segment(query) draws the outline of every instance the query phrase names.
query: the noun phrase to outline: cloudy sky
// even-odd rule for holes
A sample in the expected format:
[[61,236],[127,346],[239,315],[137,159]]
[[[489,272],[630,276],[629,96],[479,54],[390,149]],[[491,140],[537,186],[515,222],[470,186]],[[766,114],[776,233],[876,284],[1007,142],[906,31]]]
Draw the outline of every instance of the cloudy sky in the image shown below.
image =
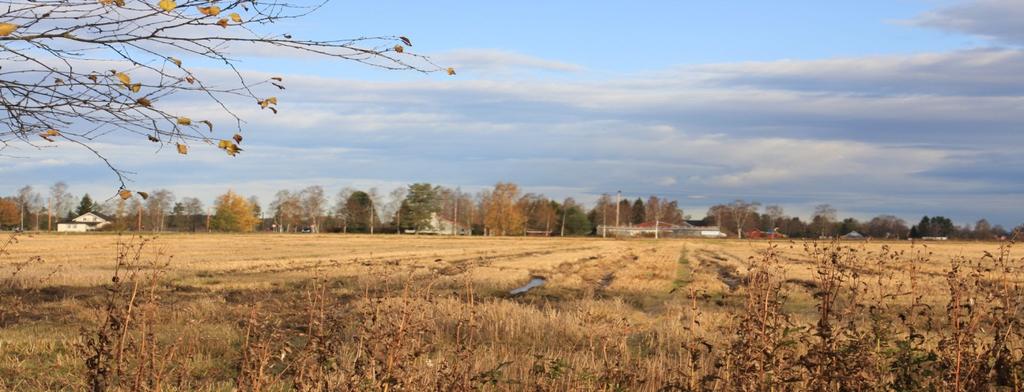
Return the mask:
[[[213,148],[195,147],[187,157],[155,148],[144,140],[110,136],[94,145],[121,168],[132,171],[130,186],[137,189],[169,188],[181,196],[198,196],[208,201],[229,187],[269,203],[275,190],[321,185],[333,193],[345,186],[390,188],[412,182],[431,182],[475,191],[499,181],[513,181],[530,191],[590,201],[602,193],[620,190],[629,197],[656,195],[679,199],[686,213],[700,218],[711,204],[740,199],[783,205],[790,214],[806,216],[819,203],[831,203],[845,216],[864,218],[891,213],[916,221],[922,215],[946,215],[963,224],[983,217],[1009,227],[1024,222],[1024,3],[1018,0],[891,0],[844,2],[801,1],[491,2],[420,1],[356,2],[337,0],[309,18],[272,27],[296,36],[323,38],[390,35],[410,36],[416,51],[459,71],[457,76],[386,71],[306,57],[292,58],[269,52],[239,51],[240,67],[254,77],[282,75],[287,84],[276,116],[249,105],[238,110],[246,119],[245,151],[234,159]],[[29,183],[42,188],[63,179],[75,194],[112,195],[118,183],[112,173],[80,147],[63,146],[42,150],[16,147],[0,158],[0,195]],[[180,102],[179,108],[218,119],[202,102]]]

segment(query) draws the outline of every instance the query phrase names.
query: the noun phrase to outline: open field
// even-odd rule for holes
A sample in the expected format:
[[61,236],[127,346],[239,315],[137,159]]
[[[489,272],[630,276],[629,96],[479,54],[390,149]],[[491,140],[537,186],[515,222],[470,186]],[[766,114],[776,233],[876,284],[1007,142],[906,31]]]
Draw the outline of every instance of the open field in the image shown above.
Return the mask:
[[[144,240],[113,235],[25,235],[6,247],[0,266],[4,294],[0,313],[0,390],[142,389],[147,390],[524,390],[839,390],[972,389],[997,385],[1020,387],[1017,377],[1024,374],[1018,325],[1022,291],[1019,254],[996,243],[776,243],[727,240],[662,240],[306,235],[162,235]],[[539,276],[547,283],[515,297],[509,291]]]

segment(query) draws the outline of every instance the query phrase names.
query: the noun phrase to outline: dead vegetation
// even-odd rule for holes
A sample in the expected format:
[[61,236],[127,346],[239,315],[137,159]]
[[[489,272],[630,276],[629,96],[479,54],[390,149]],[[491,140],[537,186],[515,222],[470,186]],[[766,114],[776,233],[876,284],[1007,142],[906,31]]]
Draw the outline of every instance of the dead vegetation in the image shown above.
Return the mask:
[[[105,236],[44,236],[10,239],[0,250],[4,280],[0,340],[0,390],[138,390],[149,391],[224,390],[270,391],[403,390],[638,390],[642,391],[893,390],[1020,390],[1024,371],[1024,349],[1020,327],[1022,259],[1012,253],[1012,244],[948,244],[927,247],[905,243],[777,243],[729,241],[621,241],[590,239],[397,238],[346,236],[223,236],[136,238]],[[534,276],[544,276],[548,283],[518,296],[508,294]],[[85,251],[45,252],[56,243]]]

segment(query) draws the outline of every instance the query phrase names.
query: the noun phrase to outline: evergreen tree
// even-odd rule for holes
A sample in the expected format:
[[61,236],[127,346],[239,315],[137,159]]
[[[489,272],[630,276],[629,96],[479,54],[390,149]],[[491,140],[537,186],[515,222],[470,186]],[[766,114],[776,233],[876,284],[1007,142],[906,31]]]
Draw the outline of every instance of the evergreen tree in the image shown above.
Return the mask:
[[637,198],[634,202],[632,206],[632,215],[630,221],[633,224],[640,224],[645,221],[646,213],[644,203],[641,198]]
[[90,212],[94,212],[96,205],[89,195],[85,194],[82,198],[79,205],[75,211],[76,216],[80,216]]

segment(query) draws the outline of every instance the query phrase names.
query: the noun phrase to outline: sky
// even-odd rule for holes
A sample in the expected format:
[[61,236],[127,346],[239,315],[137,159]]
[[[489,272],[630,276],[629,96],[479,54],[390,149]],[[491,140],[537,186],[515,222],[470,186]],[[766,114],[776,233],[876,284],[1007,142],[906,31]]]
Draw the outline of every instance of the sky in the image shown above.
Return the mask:
[[[97,140],[93,146],[128,174],[134,189],[168,188],[179,197],[196,196],[208,202],[228,188],[270,203],[276,190],[321,185],[331,194],[346,186],[387,190],[414,182],[428,182],[475,191],[505,180],[517,183],[526,191],[590,202],[601,194],[621,191],[625,197],[656,195],[680,200],[685,213],[699,219],[710,205],[741,199],[782,205],[790,215],[808,217],[816,204],[830,203],[843,215],[863,219],[890,213],[915,223],[923,215],[945,215],[964,225],[982,218],[1011,227],[1024,222],[1024,54],[1024,2],[1017,0],[899,0],[840,2],[804,1],[683,1],[355,2],[335,0],[305,19],[272,25],[267,30],[320,39],[403,34],[414,41],[410,49],[458,72],[457,76],[388,71],[323,59],[243,49],[235,53],[242,71],[255,78],[277,75],[285,79],[277,116],[249,105],[237,110],[246,119],[244,152],[233,158],[211,147],[195,146],[187,157],[140,140],[113,135]],[[0,194],[9,194],[27,184],[44,189],[55,181],[66,181],[74,194],[113,195],[118,181],[102,162],[77,146],[64,145],[38,150],[23,145],[0,156]],[[197,118],[228,121],[203,102],[172,102]]]

